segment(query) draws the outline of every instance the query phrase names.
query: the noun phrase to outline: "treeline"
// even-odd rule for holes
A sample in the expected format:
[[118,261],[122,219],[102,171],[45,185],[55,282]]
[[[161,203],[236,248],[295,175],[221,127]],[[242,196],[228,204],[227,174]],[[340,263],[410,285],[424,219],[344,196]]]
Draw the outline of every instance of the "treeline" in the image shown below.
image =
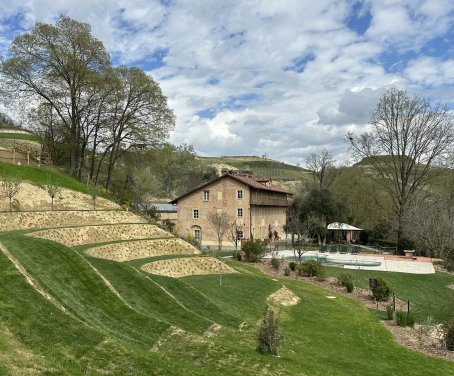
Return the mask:
[[152,148],[148,148],[141,151],[127,151],[120,159],[112,180],[111,191],[121,203],[145,203],[170,200],[216,177],[217,173],[216,169],[206,165],[198,158],[192,146],[184,145],[178,147],[170,144],[164,144]]
[[43,151],[50,153],[54,164],[66,166],[70,174],[81,179],[87,177],[90,182],[102,184],[108,189],[112,188],[115,170],[120,160],[133,152],[139,152],[162,146],[173,128],[175,119],[159,86],[153,79],[139,68],[113,67],[103,43],[92,36],[90,26],[62,15],[55,24],[37,23],[31,32],[18,35],[11,44],[8,58],[2,61],[1,68],[5,88],[20,101],[37,133],[41,135]]
[[317,236],[320,242],[326,241],[326,225],[331,222],[345,222],[366,230],[361,233],[361,241],[395,246],[398,252],[408,249],[416,249],[418,254],[454,260],[454,172],[452,168],[454,144],[454,123],[452,114],[445,106],[434,104],[427,98],[409,95],[406,91],[390,88],[379,101],[371,113],[370,130],[358,135],[351,133],[344,137],[351,153],[360,163],[351,167],[337,167],[332,154],[326,150],[310,156],[305,163],[313,173],[313,182],[297,196],[288,213],[288,231],[294,236],[300,237]]

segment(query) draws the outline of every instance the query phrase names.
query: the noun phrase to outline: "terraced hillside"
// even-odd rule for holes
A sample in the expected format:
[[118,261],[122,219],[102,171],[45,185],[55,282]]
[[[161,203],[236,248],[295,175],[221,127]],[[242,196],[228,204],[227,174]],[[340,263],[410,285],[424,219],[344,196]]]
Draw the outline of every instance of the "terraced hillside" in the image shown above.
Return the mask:
[[[273,278],[246,264],[231,261],[224,263],[210,257],[201,257],[197,249],[130,213],[119,211],[50,211],[31,213],[0,213],[0,375],[58,374],[69,375],[363,375],[366,368],[368,375],[454,375],[454,363],[429,357],[400,347],[374,314],[355,301],[336,294],[335,299],[328,299],[333,293],[299,281]],[[263,356],[256,349],[255,337],[262,313],[269,303],[279,312],[279,326],[285,340],[280,357]]]

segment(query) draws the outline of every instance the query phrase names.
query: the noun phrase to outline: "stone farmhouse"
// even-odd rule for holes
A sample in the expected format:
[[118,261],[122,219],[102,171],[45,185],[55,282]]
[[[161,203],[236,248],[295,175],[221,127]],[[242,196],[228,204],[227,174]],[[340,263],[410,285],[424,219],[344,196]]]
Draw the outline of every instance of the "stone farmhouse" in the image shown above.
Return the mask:
[[[285,236],[284,227],[286,220],[286,210],[292,199],[292,194],[272,184],[268,178],[254,178],[251,173],[245,172],[223,170],[221,176],[190,191],[170,202],[177,205],[177,214],[176,229],[177,233],[184,236],[191,235],[203,245],[213,245],[218,243],[216,233],[208,218],[208,214],[213,211],[226,212],[232,220],[237,226],[239,239],[248,239],[252,238],[264,240],[269,239],[270,232],[281,237]],[[228,243],[226,234],[224,244]]]

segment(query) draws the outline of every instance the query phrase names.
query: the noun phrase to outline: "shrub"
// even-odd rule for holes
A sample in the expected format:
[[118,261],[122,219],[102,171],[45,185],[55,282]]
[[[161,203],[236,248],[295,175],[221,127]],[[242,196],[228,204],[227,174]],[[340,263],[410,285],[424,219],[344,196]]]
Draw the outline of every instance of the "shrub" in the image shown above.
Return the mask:
[[290,268],[288,267],[287,266],[284,270],[284,275],[286,276],[290,276],[291,272]]
[[278,331],[278,320],[274,312],[271,308],[267,306],[265,311],[263,317],[257,337],[258,350],[263,354],[278,355],[279,350],[282,342],[282,338]]
[[249,240],[245,242],[244,241],[242,248],[243,253],[244,251],[245,258],[247,261],[252,262],[256,262],[263,257],[265,250],[263,244],[260,240]]
[[395,312],[395,316],[396,324],[399,326],[403,327],[407,326],[412,327],[414,326],[415,320],[414,316],[412,312],[400,311],[399,310]]
[[343,286],[346,286],[347,283],[353,281],[353,278],[351,274],[349,273],[342,273],[337,277],[338,283],[339,284]]
[[348,293],[352,293],[354,289],[354,287],[353,282],[349,280],[345,284],[346,289]]
[[289,267],[291,271],[295,271],[297,267],[297,263],[293,261],[292,260],[289,264]]
[[443,327],[444,329],[444,339],[446,347],[449,351],[454,351],[454,318],[453,318],[446,323],[445,323]]
[[386,281],[381,278],[374,278],[376,279],[371,279],[369,280],[369,284],[371,289],[374,300],[379,301],[387,301],[389,298],[391,294],[391,290]]
[[323,280],[326,276],[326,272],[324,266],[318,261],[313,260],[309,260],[305,262],[304,262],[300,265],[298,269],[298,273],[303,276],[310,277],[317,277]]
[[386,306],[387,321],[388,320],[393,320],[394,316],[394,309],[392,304],[390,304]]
[[279,258],[273,257],[272,256],[271,262],[270,262],[273,269],[277,272],[279,269],[281,265],[281,260]]

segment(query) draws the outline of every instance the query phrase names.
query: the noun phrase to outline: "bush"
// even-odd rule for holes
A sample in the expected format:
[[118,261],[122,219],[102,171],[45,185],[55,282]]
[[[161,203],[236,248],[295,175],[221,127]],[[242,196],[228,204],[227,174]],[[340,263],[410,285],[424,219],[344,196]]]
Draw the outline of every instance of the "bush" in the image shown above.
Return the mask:
[[308,277],[317,277],[323,280],[326,276],[326,272],[324,266],[318,261],[313,260],[309,260],[305,262],[304,262],[299,266],[298,271],[299,275],[305,276]]
[[444,327],[444,339],[446,347],[449,351],[454,351],[454,318],[451,319],[451,320],[444,324],[443,329]]
[[353,281],[353,278],[351,274],[349,273],[342,273],[337,277],[338,283],[339,284],[343,286],[346,286],[347,283]]
[[387,301],[389,298],[391,294],[391,289],[385,281],[381,278],[374,278],[376,279],[371,279],[369,280],[369,284],[371,289],[374,300],[379,301]]
[[284,275],[286,276],[290,276],[291,272],[290,268],[288,267],[287,266],[284,270]]
[[293,261],[292,260],[289,264],[289,267],[291,271],[295,271],[297,267],[297,263]]
[[273,269],[277,272],[279,269],[281,265],[281,260],[279,258],[273,257],[272,256],[271,262],[270,262]]
[[400,311],[399,310],[395,312],[395,316],[396,324],[399,326],[404,327],[406,326],[413,327],[415,323],[415,319],[413,314],[412,312]]
[[275,316],[274,310],[267,306],[265,311],[263,317],[257,337],[258,350],[263,354],[278,355],[279,350],[281,346],[282,338],[278,331],[278,320]]
[[386,306],[387,321],[388,320],[393,320],[394,318],[394,309],[392,304],[390,304]]
[[352,293],[354,289],[354,286],[352,281],[347,281],[345,284],[346,289],[348,293]]
[[265,251],[263,243],[259,240],[249,240],[245,242],[244,241],[242,248],[243,253],[244,251],[245,258],[247,261],[252,262],[256,262],[263,257]]

